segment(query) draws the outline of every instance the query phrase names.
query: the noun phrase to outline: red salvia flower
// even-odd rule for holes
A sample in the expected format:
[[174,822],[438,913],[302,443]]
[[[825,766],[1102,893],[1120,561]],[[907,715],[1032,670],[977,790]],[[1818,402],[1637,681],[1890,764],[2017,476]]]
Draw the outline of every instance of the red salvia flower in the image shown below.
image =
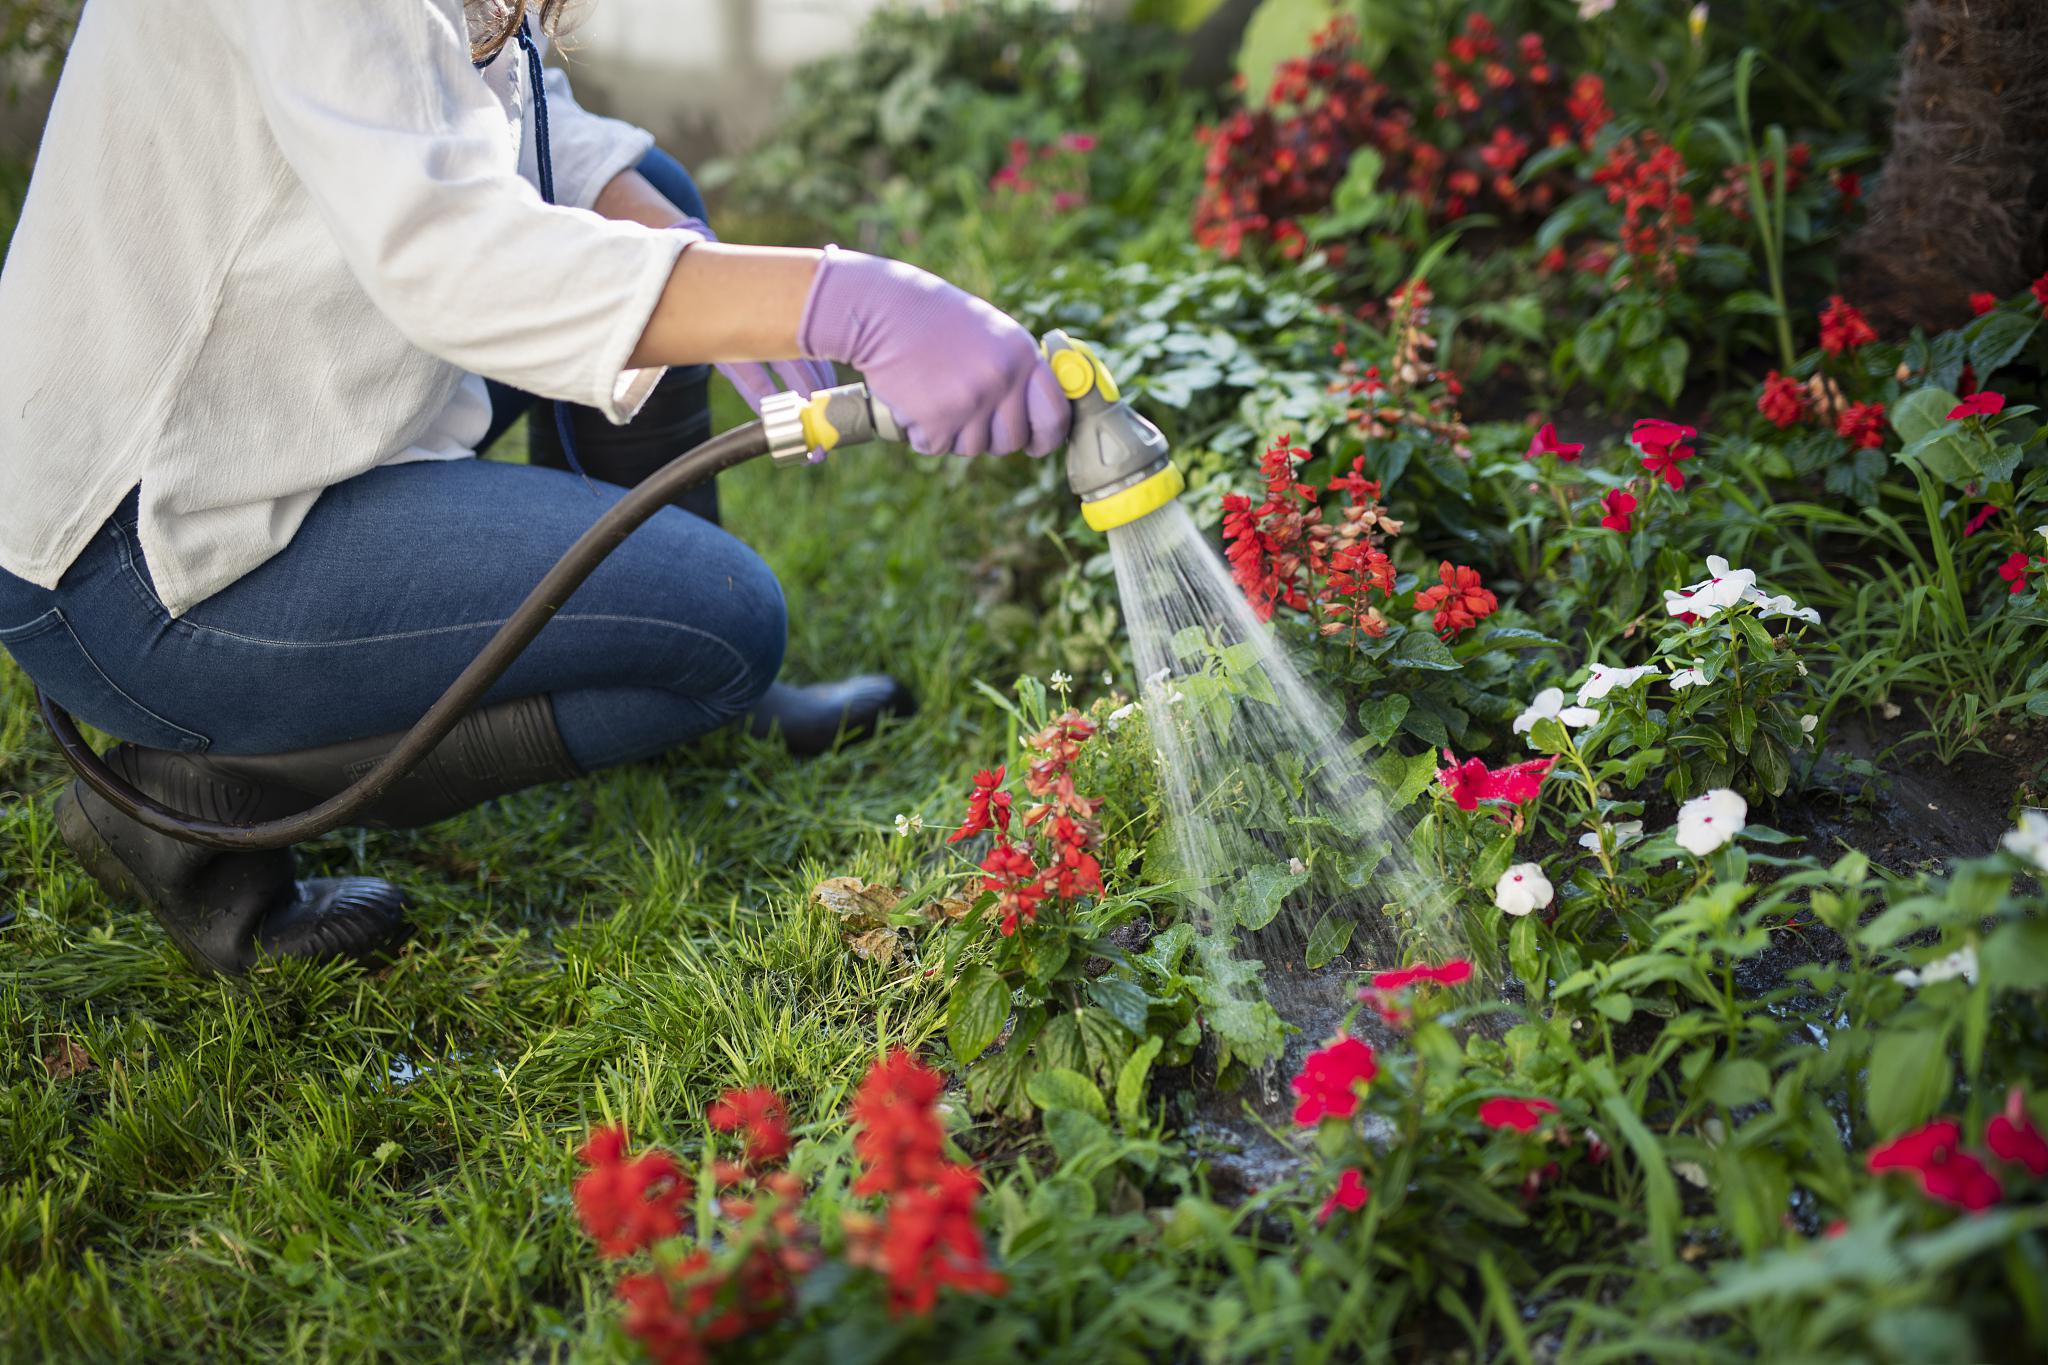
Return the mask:
[[1830,356],[1840,356],[1876,340],[1876,334],[1859,310],[1845,301],[1840,295],[1833,295],[1821,315],[1820,324],[1822,349]]
[[670,1154],[656,1149],[627,1160],[625,1156],[626,1133],[623,1127],[611,1126],[595,1130],[577,1156],[590,1168],[574,1182],[573,1199],[581,1221],[603,1257],[623,1258],[681,1231],[680,1205],[690,1196],[691,1186]]
[[1847,406],[1838,417],[1836,429],[1838,435],[1847,440],[1856,448],[1877,449],[1885,443],[1885,405],[1881,403],[1855,403]]
[[948,842],[956,842],[977,833],[993,829],[1005,836],[1009,828],[1012,806],[1012,795],[1001,789],[1006,769],[1000,766],[992,770],[984,770],[976,774],[967,817],[959,829],[949,837]]
[[900,1047],[872,1064],[855,1093],[849,1112],[855,1126],[854,1153],[866,1170],[853,1186],[858,1194],[893,1193],[934,1183],[945,1165],[943,1127],[935,1108],[944,1087],[943,1076]]
[[1359,1086],[1369,1083],[1378,1073],[1372,1046],[1357,1038],[1341,1035],[1326,1046],[1308,1055],[1299,1074],[1290,1083],[1299,1098],[1293,1116],[1296,1124],[1315,1124],[1325,1117],[1348,1119],[1356,1113],[1360,1102]]
[[1805,387],[1796,379],[1773,370],[1767,375],[1757,405],[1759,412],[1780,429],[1790,428],[1804,419],[1808,412],[1809,400]]
[[1698,432],[1694,428],[1661,419],[1640,419],[1633,426],[1629,440],[1643,452],[1642,466],[1653,474],[1660,475],[1670,488],[1681,491],[1685,485],[1685,478],[1678,468],[1679,462],[1695,457],[1697,451],[1689,443],[1697,438]]
[[1340,1174],[1337,1185],[1322,1206],[1318,1216],[1318,1223],[1326,1223],[1339,1210],[1354,1212],[1364,1208],[1370,1197],[1370,1190],[1363,1180],[1362,1174],[1357,1168],[1345,1168]]
[[1621,489],[1613,489],[1603,496],[1601,504],[1605,512],[1599,522],[1605,528],[1626,534],[1632,530],[1631,516],[1638,506],[1638,501],[1633,495]]
[[2022,1087],[2014,1086],[2009,1090],[2004,1109],[1987,1122],[1985,1141],[1991,1152],[2003,1161],[2023,1167],[2034,1178],[2048,1177],[2048,1143],[2026,1110]]
[[1994,391],[1982,390],[1965,398],[1947,413],[1947,418],[1952,421],[1997,415],[2006,407],[2007,400],[2005,396]]
[[654,1365],[707,1365],[710,1359],[708,1344],[696,1323],[678,1310],[669,1282],[661,1274],[639,1273],[622,1278],[614,1291],[627,1307],[623,1319],[624,1330],[638,1342]]
[[999,932],[1005,937],[1015,936],[1021,924],[1035,922],[1038,908],[1047,891],[1039,869],[1029,854],[1020,846],[1000,840],[979,865],[986,875],[981,888],[998,892]]
[[783,1102],[773,1090],[765,1087],[729,1090],[709,1109],[708,1120],[714,1129],[721,1132],[744,1131],[745,1154],[750,1162],[760,1165],[775,1163],[788,1154],[791,1144]]
[[1526,1134],[1540,1126],[1545,1116],[1557,1112],[1557,1106],[1547,1100],[1530,1098],[1496,1097],[1484,1101],[1478,1111],[1478,1117],[1482,1124],[1492,1129],[1510,1129]]
[[2000,296],[1988,291],[1970,293],[1969,302],[1974,316],[1983,316],[1997,309],[2000,304]]
[[888,1278],[891,1311],[898,1315],[929,1315],[942,1288],[955,1288],[971,1294],[998,1296],[1008,1288],[1006,1278],[988,1266],[986,1252],[974,1213],[981,1186],[979,1174],[970,1166],[948,1165],[929,1186],[901,1191],[894,1197],[874,1245],[866,1252]]
[[1414,605],[1419,612],[1431,614],[1433,627],[1440,636],[1447,639],[1470,629],[1498,608],[1498,600],[1494,593],[1482,586],[1477,570],[1443,561],[1440,565],[1440,583],[1418,593]]
[[1584,443],[1559,443],[1554,423],[1545,423],[1538,430],[1532,440],[1525,457],[1533,461],[1541,454],[1550,454],[1565,462],[1576,462],[1585,448]]

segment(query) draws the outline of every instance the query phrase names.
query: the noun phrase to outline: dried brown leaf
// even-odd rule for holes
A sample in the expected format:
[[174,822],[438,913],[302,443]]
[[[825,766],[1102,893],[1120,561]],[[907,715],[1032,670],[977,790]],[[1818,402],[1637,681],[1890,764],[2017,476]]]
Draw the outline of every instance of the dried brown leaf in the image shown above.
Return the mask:
[[60,1038],[55,1047],[41,1059],[52,1080],[64,1080],[95,1068],[95,1064],[86,1049],[69,1037]]
[[926,904],[922,909],[923,916],[934,925],[942,925],[963,919],[971,910],[972,901],[968,896],[954,895]]
[[893,928],[881,927],[848,936],[846,942],[855,955],[883,966],[891,965],[901,957],[903,951],[901,938]]
[[813,899],[842,918],[847,929],[857,931],[888,927],[891,912],[903,897],[900,888],[869,883],[857,877],[834,877],[821,882],[813,889]]

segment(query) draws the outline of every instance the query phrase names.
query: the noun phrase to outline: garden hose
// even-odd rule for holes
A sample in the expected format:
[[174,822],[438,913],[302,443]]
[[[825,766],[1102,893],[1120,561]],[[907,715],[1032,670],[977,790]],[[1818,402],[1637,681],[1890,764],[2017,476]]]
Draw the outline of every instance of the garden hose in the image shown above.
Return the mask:
[[681,491],[763,454],[780,465],[807,463],[814,449],[830,450],[879,440],[900,441],[901,433],[885,406],[872,402],[864,384],[851,384],[804,397],[784,391],[764,402],[760,419],[714,437],[671,461],[630,491],[598,518],[550,569],[445,692],[391,750],[355,783],[316,806],[286,818],[246,825],[215,822],[173,809],[146,795],[109,768],[81,734],[74,719],[38,688],[39,709],[66,760],[88,786],[123,814],[156,833],[188,843],[231,851],[279,848],[311,839],[343,826],[422,761],[503,674],[604,559]]
[[1053,329],[1040,342],[1055,377],[1074,409],[1067,461],[1068,485],[1081,501],[1084,520],[1095,531],[1106,532],[1125,526],[1173,502],[1185,488],[1184,478],[1169,457],[1167,440],[1155,425],[1137,413],[1122,396],[1114,378],[1092,348]]

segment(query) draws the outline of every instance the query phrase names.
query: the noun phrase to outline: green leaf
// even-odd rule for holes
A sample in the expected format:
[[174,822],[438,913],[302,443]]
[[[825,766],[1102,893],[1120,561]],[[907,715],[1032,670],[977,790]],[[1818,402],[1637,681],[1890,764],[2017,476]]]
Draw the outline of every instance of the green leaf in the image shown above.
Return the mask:
[[1348,916],[1341,916],[1337,911],[1324,914],[1311,931],[1305,955],[1305,967],[1312,971],[1326,965],[1344,951],[1352,937],[1356,922]]
[[1690,357],[1690,345],[1682,338],[1670,335],[1659,344],[1656,354],[1658,389],[1668,404],[1676,404],[1683,390]]
[[1964,329],[1970,363],[1981,384],[2018,355],[2039,325],[2039,318],[2031,314],[1999,309],[1976,320]]
[[1262,0],[1244,30],[1237,56],[1236,70],[1243,79],[1246,102],[1261,106],[1265,104],[1279,63],[1310,53],[1313,35],[1331,20],[1330,0]]
[[1948,1051],[1948,1029],[1944,1027],[1888,1030],[1882,1033],[1872,1051],[1868,1067],[1867,1110],[1873,1129],[1884,1139],[1895,1137],[1933,1118],[1948,1095],[1952,1082],[1952,1069]]
[[2048,921],[2037,917],[2010,922],[2001,926],[1986,939],[1979,954],[1984,982],[1992,991],[2037,990],[2048,986]]
[[1597,1011],[1617,1024],[1626,1024],[1632,1019],[1635,1008],[1635,999],[1628,994],[1621,992],[1612,992],[1595,997],[1591,1002]]
[[1128,1128],[1143,1119],[1146,1082],[1150,1067],[1163,1048],[1164,1038],[1154,1035],[1132,1053],[1120,1069],[1116,1084],[1116,1109],[1121,1122]]
[[1399,729],[1410,708],[1409,697],[1400,693],[1392,693],[1376,698],[1369,698],[1361,704],[1358,715],[1360,724],[1375,744],[1384,745]]
[[1641,1169],[1651,1245],[1661,1263],[1668,1267],[1675,1264],[1675,1242],[1680,1219],[1681,1207],[1675,1180],[1660,1144],[1638,1116],[1629,1100],[1623,1094],[1610,1092],[1602,1101],[1601,1110],[1634,1154]]
[[1732,1109],[1764,1098],[1770,1090],[1770,1072],[1762,1062],[1751,1058],[1730,1058],[1717,1063],[1707,1074],[1701,1086],[1702,1093],[1713,1102]]
[[1081,1112],[1104,1122],[1108,1117],[1108,1108],[1096,1086],[1086,1077],[1075,1071],[1063,1068],[1051,1068],[1034,1076],[1026,1083],[1026,1094],[1040,1110],[1065,1109]]
[[1306,883],[1309,875],[1305,869],[1299,872],[1291,871],[1288,864],[1262,864],[1246,869],[1241,880],[1237,883],[1232,901],[1236,923],[1246,929],[1260,929],[1271,923],[1280,911],[1286,898]]
[[1390,666],[1433,671],[1457,671],[1461,666],[1448,647],[1432,632],[1418,628],[1410,628],[1398,639],[1384,660]]
[[964,1066],[985,1051],[1001,1032],[1009,1014],[1010,992],[1001,978],[987,966],[977,964],[966,971],[955,985],[948,1007],[947,1038],[957,1061]]
[[1150,999],[1143,988],[1126,976],[1106,975],[1090,982],[1088,988],[1089,997],[1105,1013],[1133,1034],[1142,1037],[1145,1033]]
[[1720,304],[1722,312],[1777,317],[1780,311],[1776,302],[1770,296],[1755,290],[1742,290],[1730,295]]

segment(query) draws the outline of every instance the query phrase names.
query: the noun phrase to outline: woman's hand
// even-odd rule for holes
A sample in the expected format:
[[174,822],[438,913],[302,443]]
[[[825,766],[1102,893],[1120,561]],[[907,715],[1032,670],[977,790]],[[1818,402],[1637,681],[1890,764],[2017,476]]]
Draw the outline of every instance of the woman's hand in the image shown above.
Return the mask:
[[914,448],[924,453],[1007,454],[1023,449],[1038,457],[1051,453],[1065,440],[1071,415],[1069,403],[1030,334],[1008,315],[928,272],[900,262],[828,246],[812,282],[796,337],[804,354],[846,363],[861,372],[875,398],[887,405]]

